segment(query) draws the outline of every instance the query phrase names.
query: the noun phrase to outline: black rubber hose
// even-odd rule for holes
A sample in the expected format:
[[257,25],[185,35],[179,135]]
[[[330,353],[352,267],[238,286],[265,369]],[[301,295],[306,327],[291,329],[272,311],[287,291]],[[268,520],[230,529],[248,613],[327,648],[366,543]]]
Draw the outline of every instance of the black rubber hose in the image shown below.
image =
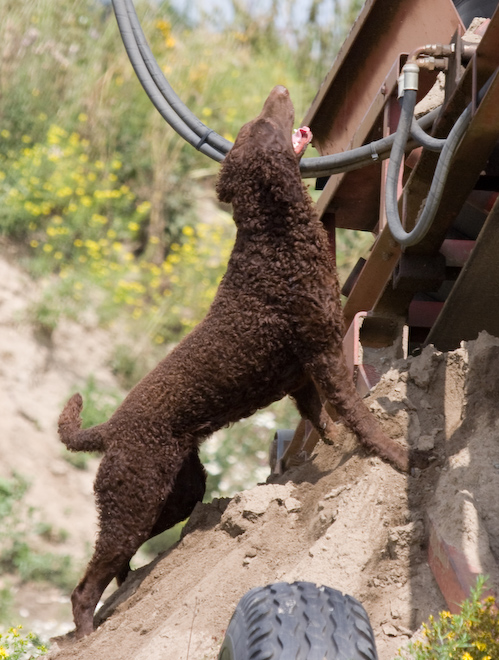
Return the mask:
[[[125,0],[126,8],[135,40],[143,61],[159,91],[168,103],[172,109],[187,126],[199,136],[199,138],[223,154],[227,154],[233,144],[208,127],[195,116],[179,98],[166,79],[151,50],[142,29],[133,4],[132,0]],[[123,0],[116,0],[119,4],[123,5]]]
[[[395,133],[384,138],[345,152],[317,157],[302,159],[300,163],[300,169],[304,178],[320,177],[356,170],[371,164],[377,160],[385,160],[390,157],[390,153],[395,139]],[[417,123],[422,132],[432,126],[441,109],[439,106],[420,119]],[[406,151],[410,151],[421,143],[416,140],[409,142],[406,146]]]
[[204,142],[200,145],[200,136],[187,126],[184,121],[172,108],[159,91],[141,56],[137,43],[134,36],[126,7],[122,0],[113,0],[113,6],[124,45],[135,72],[151,101],[170,126],[190,144],[213,159],[219,162],[225,158],[223,154]]
[[413,117],[410,130],[411,137],[421,146],[431,151],[438,152],[441,152],[447,139],[436,138],[427,134],[420,126],[415,118]]
[[[412,231],[406,232],[402,226],[398,210],[398,178],[403,156],[406,141],[410,132],[414,109],[416,92],[412,90],[405,90],[403,98],[401,115],[396,133],[387,174],[385,204],[388,225],[394,239],[404,247],[414,245],[422,240],[430,228],[439,206],[450,167],[451,160],[457,147],[463,138],[472,116],[472,104],[470,103],[455,123],[446,140],[439,157],[426,202]],[[478,103],[483,98],[492,80],[492,76],[481,89],[478,95]]]

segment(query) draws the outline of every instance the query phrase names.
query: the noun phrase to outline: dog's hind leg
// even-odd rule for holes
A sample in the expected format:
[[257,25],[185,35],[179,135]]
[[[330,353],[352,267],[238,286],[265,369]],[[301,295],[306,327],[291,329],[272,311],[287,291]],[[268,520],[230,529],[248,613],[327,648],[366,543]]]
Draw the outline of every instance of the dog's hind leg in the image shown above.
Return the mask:
[[78,638],[93,632],[93,615],[98,602],[104,590],[114,577],[121,579],[125,576],[130,560],[140,547],[149,537],[171,491],[184,457],[180,452],[175,453],[174,448],[141,446],[140,461],[133,452],[125,456],[117,450],[109,449],[101,462],[95,484],[95,489],[100,521],[100,531],[93,554],[83,578],[72,593],[73,614]]
[[166,500],[159,516],[154,525],[149,538],[153,537],[187,519],[191,514],[196,504],[202,501],[205,493],[206,485],[206,472],[199,458],[198,452],[195,448],[184,460],[175,480],[172,490]]
[[[181,522],[190,516],[197,502],[202,502],[205,493],[206,483],[206,473],[199,457],[197,449],[193,449],[184,461],[174,483],[172,491],[166,499],[159,515],[149,535],[148,540]],[[119,587],[125,581],[130,571],[130,566],[128,561],[116,577]]]
[[355,388],[347,367],[341,347],[336,350],[330,350],[314,357],[305,368],[307,372],[313,380],[320,394],[338,413],[343,419],[347,427],[357,435],[361,443],[401,470],[409,471],[409,454],[408,450],[395,441],[389,438],[382,430],[378,422],[368,410]]

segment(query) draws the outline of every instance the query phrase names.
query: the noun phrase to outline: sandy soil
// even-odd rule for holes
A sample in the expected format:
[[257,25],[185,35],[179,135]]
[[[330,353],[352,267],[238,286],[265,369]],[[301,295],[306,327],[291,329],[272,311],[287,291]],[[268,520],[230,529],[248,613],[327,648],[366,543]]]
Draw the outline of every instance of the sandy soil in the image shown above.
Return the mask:
[[[69,636],[53,644],[49,659],[116,660],[131,656],[136,660],[215,660],[228,622],[240,597],[250,588],[277,581],[306,580],[331,586],[357,597],[368,611],[375,634],[380,660],[391,660],[427,617],[447,607],[427,563],[428,520],[433,520],[457,548],[465,549],[477,572],[489,573],[491,585],[499,591],[499,498],[499,444],[497,395],[499,382],[499,340],[485,335],[453,352],[444,355],[428,347],[419,357],[393,362],[366,402],[391,436],[432,453],[430,468],[407,476],[360,450],[354,437],[343,430],[335,447],[319,445],[310,461],[235,497],[197,506],[178,545],[132,575],[106,602],[98,616],[101,623],[94,634],[74,644]],[[12,263],[0,259],[0,274],[5,285],[0,294],[0,348],[3,358],[0,370],[1,477],[15,469],[32,478],[31,500],[55,526],[66,528],[72,536],[58,549],[83,559],[94,539],[95,523],[91,485],[95,465],[87,472],[77,471],[62,459],[55,429],[58,413],[71,387],[79,384],[92,372],[105,382],[113,379],[106,367],[112,336],[97,329],[63,324],[48,347],[37,340],[30,325],[19,320],[33,285]],[[29,604],[42,597],[46,615],[51,605],[52,628],[45,622],[45,629],[54,633],[64,632],[69,613],[60,611],[56,595],[29,586]]]

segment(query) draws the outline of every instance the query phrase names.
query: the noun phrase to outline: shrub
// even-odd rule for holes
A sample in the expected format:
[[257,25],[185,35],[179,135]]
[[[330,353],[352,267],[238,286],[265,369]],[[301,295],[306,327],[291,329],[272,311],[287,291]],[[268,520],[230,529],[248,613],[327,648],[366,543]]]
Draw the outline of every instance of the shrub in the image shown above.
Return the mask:
[[47,648],[39,642],[37,638],[33,633],[29,633],[24,637],[20,632],[23,626],[19,625],[16,628],[12,627],[7,631],[0,634],[0,660],[6,659],[11,660],[23,660],[27,658],[30,660],[37,658],[43,655],[47,652]]
[[470,598],[464,601],[460,612],[456,615],[444,610],[437,618],[430,617],[429,624],[423,624],[423,639],[409,644],[406,650],[399,652],[398,657],[407,660],[496,660],[499,656],[499,618],[497,605],[493,596],[482,597],[485,581],[484,577],[480,576],[471,592]]

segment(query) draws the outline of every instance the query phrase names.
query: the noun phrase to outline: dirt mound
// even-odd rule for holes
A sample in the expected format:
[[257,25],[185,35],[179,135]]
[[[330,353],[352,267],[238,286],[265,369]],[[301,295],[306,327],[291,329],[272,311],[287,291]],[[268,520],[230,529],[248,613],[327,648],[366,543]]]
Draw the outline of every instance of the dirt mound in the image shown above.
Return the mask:
[[[408,477],[359,449],[356,440],[343,429],[334,448],[320,445],[307,463],[231,499],[197,505],[179,544],[130,576],[122,588],[114,592],[98,614],[103,622],[92,636],[73,644],[68,638],[54,644],[48,658],[60,660],[121,660],[126,657],[168,660],[215,660],[230,617],[241,596],[252,587],[278,581],[305,580],[338,588],[360,600],[368,612],[375,632],[380,660],[391,660],[425,618],[447,607],[428,565],[428,538],[433,525],[450,545],[466,554],[472,573],[489,573],[492,586],[499,590],[499,499],[499,418],[497,400],[499,372],[499,340],[483,334],[477,339],[446,355],[427,347],[419,357],[386,364],[386,373],[366,402],[391,436],[432,453],[431,466]],[[114,383],[106,366],[114,338],[91,325],[60,324],[50,343],[42,342],[25,318],[30,296],[37,296],[33,284],[11,263],[0,260],[0,275],[4,284],[0,297],[0,342],[3,357],[0,373],[0,476],[9,476],[13,469],[31,478],[30,503],[41,509],[41,518],[70,534],[58,549],[83,560],[95,538],[95,511],[91,487],[96,464],[87,471],[77,471],[62,458],[56,431],[57,416],[69,391],[93,373],[101,383]],[[27,595],[18,594],[18,606],[26,614],[25,627],[53,635],[67,630],[68,603],[62,613],[59,595],[28,586]],[[36,622],[50,611],[53,621]]]

